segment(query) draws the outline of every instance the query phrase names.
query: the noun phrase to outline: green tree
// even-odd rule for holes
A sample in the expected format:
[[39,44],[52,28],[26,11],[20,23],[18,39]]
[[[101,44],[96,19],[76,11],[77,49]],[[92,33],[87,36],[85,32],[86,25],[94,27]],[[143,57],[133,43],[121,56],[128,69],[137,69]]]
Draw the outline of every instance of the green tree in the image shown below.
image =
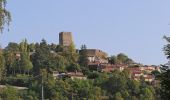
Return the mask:
[[11,15],[9,11],[5,9],[7,8],[6,7],[7,1],[5,0],[0,0],[0,28],[1,34],[3,30],[5,25],[8,25],[8,27],[11,21]]
[[80,66],[76,63],[72,63],[68,66],[67,67],[67,71],[72,72],[80,71]]
[[157,70],[155,70],[151,72],[153,76],[154,75],[157,79],[161,73]]
[[[169,80],[170,75],[170,71],[169,66],[170,68],[169,64],[165,65],[163,67],[163,70],[164,68],[163,73],[162,72],[160,77],[161,85],[161,98],[164,100],[168,100],[166,99],[170,98],[170,83],[169,85],[170,81],[170,78]],[[164,48],[164,52],[167,57],[167,59],[170,59],[170,37],[168,37],[164,36],[164,39],[169,43],[165,45]]]
[[29,44],[28,45],[28,51],[30,52],[34,52],[35,50],[35,44],[33,43]]
[[66,46],[66,50],[64,50],[63,55],[67,60],[68,61],[71,63],[76,63],[78,60],[78,52],[77,54],[75,46],[72,42],[71,45],[67,47]]
[[109,63],[113,64],[117,64],[118,62],[118,60],[116,56],[111,56],[109,60]]
[[10,51],[14,53],[19,52],[19,45],[17,43],[11,42],[10,42],[6,48],[5,46],[5,51]]
[[131,94],[134,95],[138,95],[140,92],[140,82],[139,82],[135,80],[132,80],[128,81],[128,86]]
[[124,90],[126,91],[122,91],[122,93],[121,93],[123,98],[126,100],[130,100],[130,95],[128,91],[129,90]]
[[40,73],[40,69],[44,69],[44,68],[48,69],[49,67],[49,60],[50,50],[48,45],[46,41],[46,40],[43,39],[40,44],[36,44],[36,49],[34,55],[32,56],[33,68],[34,75],[36,75]]
[[22,55],[21,56],[20,65],[25,75],[25,73],[28,73],[28,75],[30,71],[33,67],[32,62],[30,61],[28,53],[24,52],[20,54]]
[[11,51],[4,51],[4,53],[5,61],[6,61],[5,65],[7,69],[7,74],[12,74],[10,73],[15,74],[15,66],[14,66],[16,62],[16,58],[14,53]]
[[126,54],[121,53],[117,55],[117,59],[122,63],[124,63],[128,60],[128,56],[124,55]]
[[112,74],[112,75],[106,82],[105,87],[110,94],[115,94],[115,93],[123,91],[127,89],[127,83],[128,81],[124,73],[121,72],[117,70],[115,70]]
[[20,52],[28,52],[28,46],[27,39],[25,39],[19,44],[20,48]]
[[124,100],[120,92],[117,92],[115,95],[115,100]]
[[6,60],[7,73],[10,74],[12,73],[13,75],[17,72],[15,71],[19,69],[17,69],[18,67],[18,62],[19,60],[16,56],[17,53],[19,53],[19,45],[16,43],[10,42],[6,48],[5,46],[4,52],[5,62]]
[[5,72],[5,61],[2,51],[0,49],[0,82],[3,78],[4,80]]
[[81,50],[79,52],[79,60],[78,61],[82,70],[83,70],[83,73],[87,68],[88,70],[88,61],[89,63],[87,56],[87,54],[86,45],[82,45]]
[[148,88],[144,88],[141,90],[142,92],[140,95],[140,100],[155,100],[154,97],[154,96],[150,89]]
[[2,98],[2,100],[20,100],[19,94],[17,90],[11,87],[9,87],[1,89],[0,94],[0,98]]
[[63,58],[63,56],[56,53],[52,54],[54,53],[50,54],[49,61],[49,70],[50,72],[54,71],[65,72],[66,68],[69,64],[67,60],[66,60],[64,56]]

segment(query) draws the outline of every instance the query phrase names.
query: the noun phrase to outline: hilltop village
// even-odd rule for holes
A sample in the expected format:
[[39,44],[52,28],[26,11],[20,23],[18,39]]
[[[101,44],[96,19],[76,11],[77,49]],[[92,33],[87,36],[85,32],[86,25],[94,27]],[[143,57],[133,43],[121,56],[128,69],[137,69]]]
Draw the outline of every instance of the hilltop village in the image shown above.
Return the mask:
[[[92,71],[97,71],[102,73],[103,72],[107,72],[107,73],[111,72],[115,70],[123,71],[124,70],[129,70],[130,72],[130,76],[128,77],[139,81],[142,76],[146,82],[155,83],[155,76],[151,73],[155,71],[158,72],[160,72],[160,66],[150,65],[143,65],[135,62],[131,59],[127,58],[126,61],[122,62],[119,62],[114,59],[111,58],[113,57],[108,57],[108,54],[105,52],[101,50],[97,49],[88,49],[87,50],[86,45],[82,45],[81,51],[77,49],[77,53],[85,53],[85,54],[87,61],[87,67]],[[61,45],[65,47],[66,48],[71,45],[74,44],[72,39],[72,33],[70,32],[62,32],[60,33],[59,34],[59,45]],[[71,77],[72,79],[76,78],[81,79],[86,79],[86,76],[81,72],[77,72],[60,73],[60,74],[56,71],[54,71],[53,74],[54,77],[63,76],[67,76],[67,75]],[[124,56],[126,58],[124,54],[122,53],[121,52],[118,56],[123,59]]]
[[[107,56],[109,55],[105,52],[101,50],[97,49],[87,49],[86,45],[82,45],[81,50],[77,49],[76,48],[76,53],[81,54],[82,54],[85,56],[84,61],[85,59],[86,66],[90,71],[105,72],[109,73],[115,70],[117,70],[121,71],[126,70],[130,71],[130,76],[128,77],[139,81],[141,77],[143,77],[145,81],[150,82],[151,84],[151,82],[155,83],[155,77],[151,72],[157,71],[155,72],[160,72],[160,66],[152,65],[144,65],[134,62],[132,59],[128,58],[127,57],[125,54],[121,53],[117,55],[120,59],[125,59],[125,61],[121,62],[114,58],[110,57]],[[59,45],[63,47],[65,52],[66,51],[67,51],[69,47],[69,46],[74,45],[72,34],[71,32],[60,32],[59,35]],[[76,78],[81,79],[87,79],[87,78],[82,71],[80,72],[76,70],[77,71],[71,72],[66,72],[53,71],[53,75],[55,78],[68,76],[69,77],[72,79]],[[15,55],[17,59],[21,59],[21,54],[20,52],[16,52]],[[34,55],[34,51],[33,51],[29,53],[30,56]],[[53,54],[56,52],[52,50],[50,52]]]
[[94,48],[87,48],[87,46],[83,44],[80,49],[76,49],[74,45],[72,34],[71,32],[59,32],[59,44],[48,44],[44,38],[40,43],[27,43],[26,39],[19,43],[10,42],[4,49],[0,49],[0,89],[3,89],[0,92],[0,99],[9,100],[39,100],[44,98],[51,100],[84,100],[86,99],[93,100],[151,100],[160,99],[159,90],[159,85],[160,83],[157,76],[162,72],[159,66],[151,65],[143,65],[136,62],[130,58],[126,55],[122,53],[115,55],[109,57],[107,53],[101,50]]

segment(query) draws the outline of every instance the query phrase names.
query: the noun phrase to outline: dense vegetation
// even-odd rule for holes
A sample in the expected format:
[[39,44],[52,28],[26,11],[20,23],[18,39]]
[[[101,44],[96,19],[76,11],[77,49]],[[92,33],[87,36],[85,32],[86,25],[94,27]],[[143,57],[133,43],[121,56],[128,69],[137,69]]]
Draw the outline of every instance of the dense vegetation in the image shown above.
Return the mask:
[[[90,71],[87,66],[86,52],[85,51],[86,47],[84,44],[81,48],[83,52],[77,53],[75,48],[73,44],[66,48],[60,45],[52,44],[48,44],[44,39],[39,43],[34,43],[28,44],[26,39],[19,43],[15,43],[11,42],[5,49],[0,51],[0,83],[8,86],[5,88],[1,88],[0,95],[0,99],[5,100],[17,100],[21,99],[28,100],[37,100],[42,99],[42,85],[44,92],[44,98],[52,100],[81,100],[85,99],[96,100],[109,100],[107,99],[114,100],[152,100],[159,99],[159,88],[151,86],[150,83],[145,82],[142,76],[140,81],[136,81],[129,78],[129,71],[125,70],[121,72],[117,70],[109,73],[102,73],[95,71]],[[72,80],[72,79],[66,77],[54,79],[52,75],[52,71],[57,71],[61,73],[64,72],[73,72],[77,71],[82,72],[89,78],[86,80],[80,80],[76,79]],[[116,58],[116,62],[118,60],[119,63],[128,63],[133,61],[123,54],[119,54]],[[29,89],[23,90],[17,90],[10,86],[19,86],[26,87]],[[114,57],[111,57],[110,62],[114,63],[115,59]]]
[[[169,80],[170,74],[170,62],[166,63],[168,64],[163,65],[162,69],[163,71],[163,72],[160,77],[161,85],[161,98],[164,100],[168,100],[170,97],[170,83],[169,85],[170,81],[170,78]],[[164,46],[164,50],[165,54],[167,57],[167,59],[170,59],[170,37],[168,37],[164,36],[164,38],[168,43],[168,44]]]

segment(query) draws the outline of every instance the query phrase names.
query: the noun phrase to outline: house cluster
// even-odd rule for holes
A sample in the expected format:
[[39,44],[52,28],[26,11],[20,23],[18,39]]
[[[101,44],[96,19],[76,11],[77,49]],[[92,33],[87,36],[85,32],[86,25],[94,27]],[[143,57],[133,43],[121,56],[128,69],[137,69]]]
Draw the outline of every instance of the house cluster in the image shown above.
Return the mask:
[[153,82],[155,79],[154,75],[151,74],[151,72],[156,70],[160,72],[160,67],[151,65],[152,66],[145,65],[145,66],[131,67],[126,68],[129,70],[131,74],[131,78],[135,80],[140,80],[142,75],[142,77],[143,77],[145,81],[149,82]]
[[154,75],[151,74],[151,72],[156,70],[160,72],[160,67],[158,66],[151,65],[147,65],[131,64],[132,65],[124,64],[113,64],[115,65],[108,63],[108,58],[106,53],[100,50],[94,49],[88,49],[86,50],[87,56],[87,57],[89,61],[88,65],[90,70],[92,70],[102,72],[111,72],[115,70],[123,71],[124,70],[129,70],[130,74],[130,78],[134,79],[135,80],[140,80],[142,76],[143,77],[145,81],[149,82],[153,82],[155,79]]
[[[155,80],[155,77],[150,73],[155,70],[160,71],[160,67],[158,66],[150,65],[152,66],[147,65],[143,66],[144,65],[134,64],[130,65],[126,64],[114,64],[114,65],[109,63],[108,61],[108,57],[107,53],[101,50],[97,49],[86,49],[86,54],[88,61],[88,66],[90,70],[94,71],[103,72],[107,72],[107,73],[111,72],[115,70],[123,71],[124,70],[129,70],[130,74],[130,76],[129,77],[135,80],[140,80],[142,76],[143,77],[145,81],[152,82]],[[87,79],[85,75],[84,76],[81,72],[77,72],[61,73],[55,72],[52,74],[56,77],[68,77],[72,79],[83,79],[83,80]],[[62,32],[60,33],[59,34],[59,44],[64,46],[68,46],[73,42],[72,37],[72,33],[70,32]],[[81,52],[81,50],[78,51]],[[129,67],[132,66],[134,67]]]

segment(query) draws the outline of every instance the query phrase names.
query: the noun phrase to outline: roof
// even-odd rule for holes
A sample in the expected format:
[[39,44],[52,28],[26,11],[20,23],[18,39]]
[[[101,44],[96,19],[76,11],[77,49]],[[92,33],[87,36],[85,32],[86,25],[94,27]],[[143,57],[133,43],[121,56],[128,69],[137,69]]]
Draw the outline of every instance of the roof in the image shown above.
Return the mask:
[[70,72],[65,75],[72,76],[83,77],[87,77],[86,76],[82,74],[84,73],[79,72]]

